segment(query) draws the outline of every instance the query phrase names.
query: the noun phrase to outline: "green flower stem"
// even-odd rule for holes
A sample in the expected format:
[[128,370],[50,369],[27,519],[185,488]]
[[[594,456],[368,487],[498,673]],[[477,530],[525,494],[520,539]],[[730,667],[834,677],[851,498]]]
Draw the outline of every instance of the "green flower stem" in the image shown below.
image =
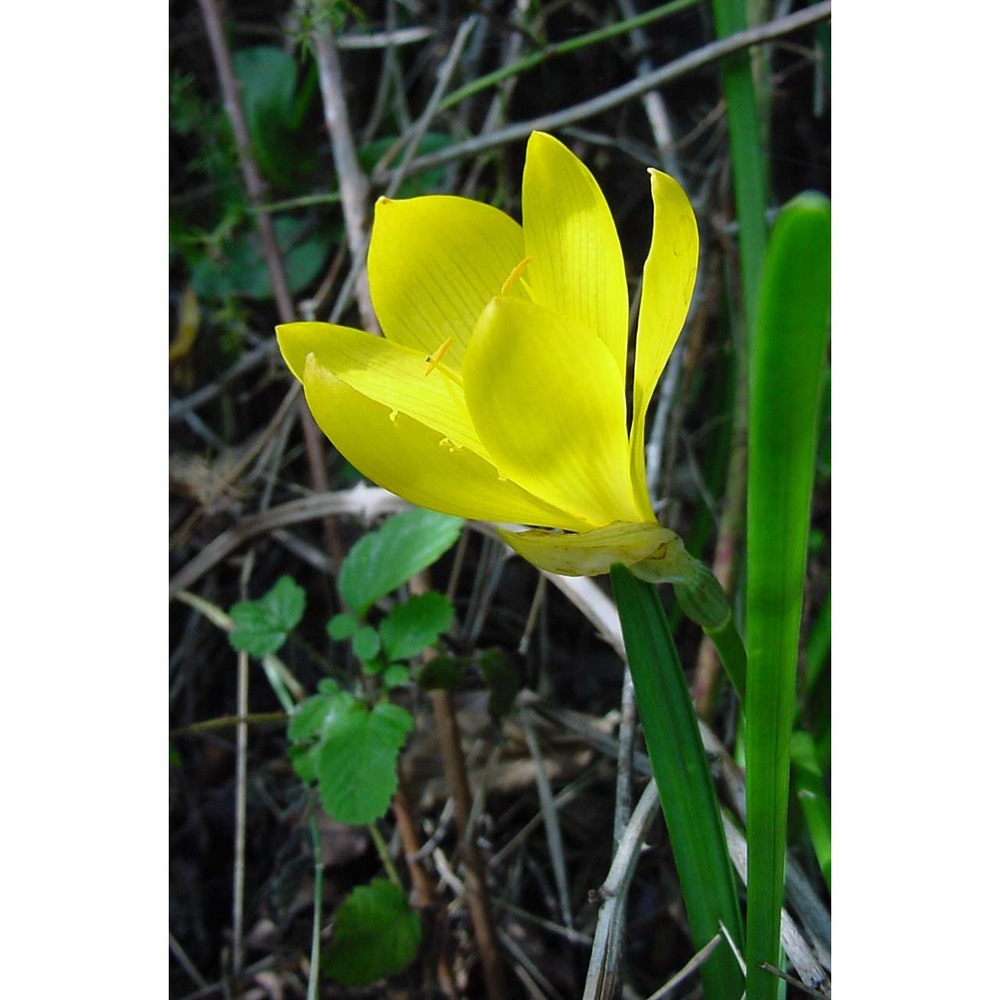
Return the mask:
[[[658,592],[653,585],[635,578],[621,563],[611,567],[611,579],[621,621],[628,661],[635,688],[636,701],[678,871],[694,946],[699,950],[718,934],[722,922],[735,942],[743,943],[742,921],[718,803],[688,689]],[[706,1000],[735,1000],[741,996],[745,979],[729,947],[717,948],[700,972]]]
[[[830,298],[830,202],[817,194],[796,197],[779,215],[771,238],[762,284],[755,350],[751,351],[747,544],[747,688],[745,705],[748,868],[747,893],[747,1000],[776,1000],[779,981],[762,967],[763,962],[780,968],[780,912],[783,900],[791,735],[810,509],[815,463],[820,388],[828,342]],[[812,829],[821,835],[822,816],[816,813]]]
[[704,629],[705,634],[712,642],[741,703],[745,701],[746,689],[747,655],[743,642],[736,628],[733,617],[730,618],[724,627],[718,630]]

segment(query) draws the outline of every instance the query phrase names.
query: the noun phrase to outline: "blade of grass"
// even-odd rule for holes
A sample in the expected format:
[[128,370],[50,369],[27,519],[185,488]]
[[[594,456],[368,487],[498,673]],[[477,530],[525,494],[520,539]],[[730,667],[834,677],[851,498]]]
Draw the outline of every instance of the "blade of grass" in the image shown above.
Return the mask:
[[748,881],[747,928],[747,1000],[775,1000],[779,981],[762,967],[763,962],[780,968],[780,912],[783,899],[791,726],[795,703],[795,680],[816,443],[820,383],[827,346],[830,302],[830,202],[821,195],[800,195],[780,213],[773,232],[764,271],[750,385],[748,497],[747,638],[748,661],[746,711]]
[[[700,949],[718,934],[721,921],[736,942],[743,941],[742,922],[720,811],[689,692],[658,592],[653,585],[636,579],[622,565],[614,565],[610,572],[636,695],[636,701],[678,871],[694,946]],[[741,995],[745,979],[731,951],[720,947],[702,967],[701,977],[706,1000],[733,1000]]]
[[806,823],[815,856],[829,890],[831,887],[831,805],[826,792],[815,742],[809,733],[800,730],[793,733],[791,743],[792,784]]
[[[743,287],[743,313],[748,338],[752,339],[758,304],[760,281],[767,246],[766,209],[768,198],[768,179],[750,50],[745,49],[727,56],[722,63],[722,82],[726,105],[730,152],[739,234],[740,267]],[[716,32],[720,40],[747,29],[746,0],[713,0],[712,6]]]

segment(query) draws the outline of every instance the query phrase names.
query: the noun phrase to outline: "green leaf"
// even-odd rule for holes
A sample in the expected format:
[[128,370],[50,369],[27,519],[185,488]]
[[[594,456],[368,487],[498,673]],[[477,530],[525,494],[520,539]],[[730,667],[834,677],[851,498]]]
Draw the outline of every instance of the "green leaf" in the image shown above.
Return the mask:
[[387,809],[397,784],[396,763],[399,752],[413,724],[413,718],[405,709],[385,701],[369,711],[363,703],[355,701],[347,710],[335,716],[325,727],[318,760],[318,776],[321,805],[329,815],[340,822],[357,825],[370,823],[382,816]]
[[791,735],[814,470],[821,382],[824,372],[829,330],[831,262],[831,212],[829,199],[817,194],[801,194],[778,215],[766,255],[750,375],[747,547],[747,629],[746,752],[748,871],[747,900],[748,1000],[775,1000],[778,982],[760,963],[780,964],[780,913],[783,900]]
[[391,689],[403,686],[409,683],[410,679],[410,671],[408,666],[404,663],[393,663],[384,671],[383,678],[386,688]]
[[516,665],[497,650],[485,650],[479,655],[478,664],[489,690],[488,711],[494,723],[499,724],[513,706],[520,687],[520,676]]
[[346,613],[339,613],[327,623],[326,630],[331,639],[335,641],[340,641],[351,638],[361,626],[356,616]]
[[434,690],[439,689],[453,691],[461,690],[465,682],[465,672],[455,658],[445,655],[441,655],[434,658],[422,666],[417,677],[418,686],[425,690]]
[[439,636],[450,628],[454,615],[454,610],[449,600],[439,592],[431,591],[411,597],[406,603],[394,607],[380,625],[379,632],[386,657],[391,660],[406,660],[435,644]]
[[340,714],[348,710],[356,701],[349,693],[341,690],[327,678],[319,683],[319,692],[299,705],[289,719],[287,734],[289,740],[294,744],[288,751],[295,771],[307,785],[316,780],[319,751],[325,729]]
[[419,914],[412,909],[404,892],[398,886],[386,879],[374,879],[370,884],[356,887],[336,912],[332,942],[324,953],[321,966],[323,973],[343,985],[362,986],[371,984],[407,967],[417,955],[422,936],[422,929]]
[[[201,257],[192,269],[192,285],[200,298],[217,299],[229,296],[244,296],[254,299],[266,299],[273,294],[257,230],[253,228],[242,231],[223,241],[219,247]],[[295,294],[307,286],[318,276],[330,247],[329,238],[320,234],[304,235],[303,226],[293,218],[283,216],[275,219],[276,236],[282,255],[291,292]]]
[[810,735],[802,730],[792,734],[791,749],[792,781],[795,793],[804,816],[816,858],[828,888],[832,888],[831,813],[830,799],[827,794],[815,743]]
[[288,634],[300,621],[305,609],[305,591],[288,576],[284,576],[259,600],[239,602],[231,607],[229,614],[236,626],[229,634],[230,644],[236,649],[261,657],[277,651],[285,642]]
[[355,656],[363,662],[372,661],[378,656],[381,646],[379,636],[375,629],[369,626],[365,626],[357,631],[352,638],[352,650]]
[[339,579],[340,591],[346,605],[361,618],[374,602],[394,590],[415,574],[431,565],[455,543],[461,531],[463,519],[423,510],[416,510],[392,516],[377,530],[368,534],[355,544],[343,562]]
[[270,179],[286,185],[311,171],[316,163],[315,150],[299,130],[301,110],[310,95],[307,88],[297,99],[298,67],[293,57],[280,47],[261,46],[238,51],[234,57],[234,70],[241,83],[240,92],[247,125],[257,162]]
[[[620,618],[639,714],[679,876],[694,947],[703,948],[718,932],[721,921],[739,948],[743,939],[742,920],[719,806],[686,681],[658,592],[653,585],[636,579],[620,563],[611,567],[611,580]],[[730,949],[724,945],[717,948],[699,971],[705,997],[714,1000],[735,1000],[743,994],[744,977]]]

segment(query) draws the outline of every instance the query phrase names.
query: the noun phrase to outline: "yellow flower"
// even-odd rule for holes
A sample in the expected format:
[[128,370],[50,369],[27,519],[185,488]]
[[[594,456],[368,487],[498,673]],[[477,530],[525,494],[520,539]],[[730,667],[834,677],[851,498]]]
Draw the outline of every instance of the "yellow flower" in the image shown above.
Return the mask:
[[562,143],[538,131],[528,141],[522,193],[523,226],[489,205],[458,197],[434,196],[378,201],[368,262],[371,294],[385,337],[321,323],[294,323],[277,327],[284,361],[304,386],[307,402],[320,427],[344,456],[368,478],[419,506],[472,519],[539,527],[525,532],[498,529],[508,543],[538,567],[566,575],[595,575],[622,561],[642,578],[692,584],[697,565],[674,533],[658,525],[648,494],[644,458],[645,420],[651,396],[685,320],[696,276],[699,237],[692,207],[677,182],[650,168],[654,214],[652,241],[644,272],[632,386],[631,431],[626,418],[628,299],[622,250],[608,204],[591,173]]

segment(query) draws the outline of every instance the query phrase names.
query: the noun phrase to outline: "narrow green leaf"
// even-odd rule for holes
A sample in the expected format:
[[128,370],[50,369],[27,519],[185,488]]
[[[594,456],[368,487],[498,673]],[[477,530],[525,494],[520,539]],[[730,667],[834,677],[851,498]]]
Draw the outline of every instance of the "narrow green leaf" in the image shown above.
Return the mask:
[[450,628],[454,615],[454,610],[449,600],[443,595],[434,591],[413,596],[403,604],[395,606],[380,624],[379,632],[386,657],[391,660],[407,660],[436,643],[440,635]]
[[288,634],[300,621],[305,609],[305,591],[287,575],[280,578],[272,588],[258,600],[237,602],[228,612],[236,625],[229,635],[229,641],[234,648],[260,657],[277,651],[285,642]]
[[792,784],[806,823],[816,859],[828,888],[832,888],[832,852],[831,847],[832,833],[830,800],[826,792],[816,746],[811,736],[802,730],[792,733],[791,748]]
[[417,955],[422,935],[419,914],[412,909],[403,890],[387,879],[375,879],[370,884],[356,887],[336,912],[332,942],[323,955],[322,972],[342,985],[361,986],[373,983],[405,968]]
[[397,784],[396,764],[399,752],[413,724],[413,717],[404,709],[388,702],[377,705],[370,712],[363,703],[355,701],[345,712],[339,714],[325,727],[318,760],[318,776],[321,805],[330,816],[343,823],[359,825],[372,822],[385,814]]
[[[742,921],[718,803],[688,689],[660,598],[652,585],[634,578],[621,564],[611,568],[611,578],[619,613],[640,717],[676,863],[694,946],[701,949],[718,933],[721,921],[738,944],[743,940]],[[700,970],[705,1000],[738,1000],[743,990],[743,975],[728,946],[718,947]]]
[[[722,80],[725,99],[737,219],[744,312],[748,339],[753,336],[753,325],[757,315],[759,289],[767,243],[766,212],[768,201],[768,182],[763,137],[750,52],[745,50],[726,57],[722,62]],[[720,39],[747,29],[746,0],[713,0],[712,6],[716,32]]]
[[368,534],[355,544],[343,562],[339,579],[339,588],[344,601],[359,617],[363,617],[374,602],[400,586],[413,575],[431,565],[454,544],[460,534],[463,523],[461,519],[423,510],[415,510],[392,516],[377,530]]
[[747,944],[748,1000],[775,1000],[779,980],[761,968],[761,962],[780,967],[780,910],[783,902],[791,727],[795,703],[795,681],[816,445],[819,396],[828,338],[830,301],[830,202],[820,195],[805,193],[780,212],[771,239],[765,267],[750,382],[748,500],[746,761],[747,765],[748,912]]

